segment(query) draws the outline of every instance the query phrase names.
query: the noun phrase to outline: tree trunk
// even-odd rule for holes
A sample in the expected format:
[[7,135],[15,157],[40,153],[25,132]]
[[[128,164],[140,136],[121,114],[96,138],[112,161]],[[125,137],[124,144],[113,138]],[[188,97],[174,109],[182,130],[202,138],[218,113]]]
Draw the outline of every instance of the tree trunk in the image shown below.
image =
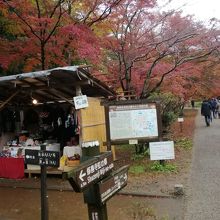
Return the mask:
[[41,42],[41,66],[42,70],[45,70],[45,44],[42,40]]

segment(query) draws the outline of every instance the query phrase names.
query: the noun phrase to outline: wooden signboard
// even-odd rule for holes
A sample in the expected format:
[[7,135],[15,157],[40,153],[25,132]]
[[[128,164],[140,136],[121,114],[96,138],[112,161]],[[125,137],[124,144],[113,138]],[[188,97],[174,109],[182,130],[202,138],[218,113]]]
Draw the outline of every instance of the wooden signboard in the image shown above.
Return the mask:
[[136,144],[143,143],[150,140],[159,140],[161,136],[162,130],[162,124],[160,111],[160,107],[159,103],[155,102],[150,102],[146,100],[126,100],[122,101],[112,102],[102,104],[105,105],[105,112],[107,127],[106,126],[107,142],[107,146],[111,144]]
[[98,183],[98,187],[100,199],[100,203],[102,204],[104,203],[117,193],[119,191],[127,185],[128,173],[128,166],[123,166],[125,167],[122,167],[103,180]]
[[25,152],[25,163],[27,164],[38,165],[42,165],[54,167],[59,167],[59,161],[60,157],[59,152],[55,151],[37,150],[26,149]]
[[107,152],[102,154],[98,156],[95,156],[94,159],[88,160],[75,169],[74,169],[73,173],[67,174],[69,175],[68,179],[73,178],[73,180],[78,188],[79,191],[81,191],[99,180],[112,170],[114,166],[113,161],[113,156],[111,152]]

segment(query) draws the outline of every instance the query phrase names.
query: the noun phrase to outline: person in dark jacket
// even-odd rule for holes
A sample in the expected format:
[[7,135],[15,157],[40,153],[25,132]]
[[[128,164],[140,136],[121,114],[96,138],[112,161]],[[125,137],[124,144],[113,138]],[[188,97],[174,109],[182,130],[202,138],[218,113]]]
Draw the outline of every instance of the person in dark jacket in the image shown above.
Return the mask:
[[211,120],[211,116],[212,108],[210,104],[207,100],[205,100],[202,102],[201,111],[201,116],[202,114],[205,118],[205,121],[207,126],[210,126]]
[[213,118],[217,118],[217,99],[213,98],[212,98],[209,102],[212,108],[212,112]]

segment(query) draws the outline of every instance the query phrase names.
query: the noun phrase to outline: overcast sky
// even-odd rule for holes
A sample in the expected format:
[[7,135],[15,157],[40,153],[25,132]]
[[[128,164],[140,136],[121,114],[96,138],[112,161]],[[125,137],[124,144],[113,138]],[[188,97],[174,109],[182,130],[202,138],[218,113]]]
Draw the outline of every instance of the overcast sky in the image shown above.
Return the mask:
[[[181,8],[184,14],[184,15],[189,14],[194,14],[195,16],[198,20],[202,20],[204,21],[214,17],[220,19],[220,0],[172,0],[171,7],[172,8]],[[163,0],[159,0],[159,2],[164,2]]]

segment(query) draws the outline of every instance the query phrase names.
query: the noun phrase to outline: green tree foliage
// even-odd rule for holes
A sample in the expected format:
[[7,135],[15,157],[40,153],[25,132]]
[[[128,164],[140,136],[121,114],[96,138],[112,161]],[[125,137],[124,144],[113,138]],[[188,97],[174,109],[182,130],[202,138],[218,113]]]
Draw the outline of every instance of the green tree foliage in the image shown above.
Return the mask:
[[154,93],[150,95],[149,99],[155,100],[159,101],[161,105],[161,109],[162,121],[163,129],[166,130],[170,125],[170,124],[176,120],[181,111],[182,104],[178,97],[171,93]]

